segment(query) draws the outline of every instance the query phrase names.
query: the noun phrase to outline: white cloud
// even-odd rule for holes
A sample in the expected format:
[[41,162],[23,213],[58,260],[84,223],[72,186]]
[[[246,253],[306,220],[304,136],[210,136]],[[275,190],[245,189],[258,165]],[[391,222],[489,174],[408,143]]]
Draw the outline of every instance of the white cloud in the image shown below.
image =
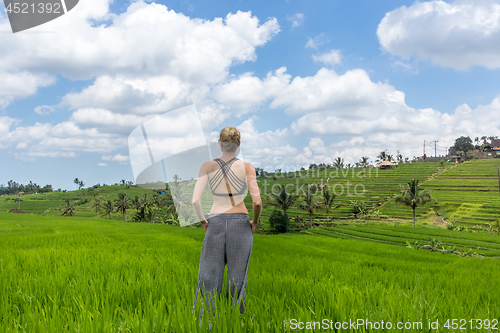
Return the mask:
[[[115,113],[145,115],[153,113],[163,112],[183,106],[192,103],[192,100],[198,99],[196,95],[201,87],[190,84],[181,82],[178,78],[170,76],[155,76],[143,78],[130,78],[122,76],[112,77],[105,75],[96,78],[94,83],[81,91],[69,93],[63,96],[60,106],[67,106],[73,109],[87,108],[106,109]],[[205,93],[201,98],[205,98]]]
[[[180,13],[175,12],[160,4],[139,1],[131,3],[125,12],[119,15],[110,14],[108,0],[89,0],[78,4],[78,9],[32,30],[58,32],[53,34],[0,34],[0,74],[2,78],[0,85],[0,108],[6,107],[12,100],[33,95],[38,88],[52,84],[58,74],[71,80],[97,78],[94,88],[114,86],[115,90],[97,92],[90,87],[79,94],[69,94],[64,102],[71,104],[86,104],[82,99],[85,94],[101,98],[104,104],[116,99],[123,103],[116,106],[130,109],[139,108],[141,103],[152,101],[154,107],[171,108],[180,103],[181,96],[175,96],[175,85],[181,82],[186,85],[203,85],[222,81],[228,74],[229,68],[233,64],[256,60],[255,48],[263,45],[280,30],[276,18],[271,18],[261,24],[258,19],[249,12],[239,12],[211,20],[192,19]],[[161,84],[162,91],[140,87],[143,82],[145,86],[155,84],[153,77],[158,81],[167,81]],[[112,110],[110,105],[94,105],[77,106],[106,108]],[[8,19],[2,19],[0,26],[8,30]],[[177,92],[182,95],[185,87],[179,86]],[[38,108],[35,112],[45,112],[49,109]],[[132,106],[128,107],[126,101],[132,101]],[[147,104],[143,112],[149,112]]]
[[265,78],[261,80],[250,73],[245,73],[238,77],[233,77],[228,81],[214,88],[212,96],[215,100],[230,108],[237,108],[245,113],[253,109],[262,103],[280,93],[289,83],[291,76],[285,73],[287,67],[283,67],[273,72],[269,72]]
[[[114,18],[109,26],[94,26],[82,16],[80,8],[44,25],[44,29],[56,29],[59,34],[26,34],[10,38],[5,35],[0,37],[3,46],[0,55],[2,59],[0,67],[7,68],[26,68],[48,71],[52,74],[59,74],[72,79],[86,79],[99,75],[118,73],[142,76],[172,75],[188,82],[216,82],[225,76],[232,63],[256,60],[255,48],[264,44],[280,30],[276,19],[270,19],[260,26],[258,19],[249,12],[239,12],[227,15],[225,19],[217,18],[212,21],[193,19],[169,10],[163,5],[153,3],[135,2],[128,7],[126,12]],[[99,0],[89,0],[90,3],[103,3]]]
[[[254,115],[237,126],[241,134],[242,152],[245,160],[253,164],[254,166],[263,168],[269,170],[297,153],[297,149],[286,143],[285,141],[289,134],[289,131],[285,128],[272,131],[259,132],[254,125],[254,121],[258,119]],[[214,132],[211,135],[216,137],[219,134]]]
[[124,156],[120,154],[118,154],[112,157],[112,161],[119,162],[119,164],[130,164],[130,160],[129,156]]
[[[36,74],[25,71],[14,71],[10,72],[0,69],[0,110],[6,107],[14,100],[18,98],[24,98],[36,93],[38,88],[49,86],[55,82],[55,77],[44,74]],[[0,33],[0,41],[2,35]]]
[[332,66],[337,65],[341,63],[342,56],[341,55],[340,50],[333,50],[329,51],[331,52],[314,55],[312,55],[313,60],[317,62],[322,62],[323,64]]
[[107,165],[107,163],[102,163],[100,162],[96,164],[99,166],[106,167]]
[[[0,148],[15,146],[26,149],[26,155],[18,154],[19,159],[28,156],[74,156],[80,151],[108,152],[126,146],[126,133],[136,126],[157,114],[196,102],[204,126],[211,128],[230,116],[233,111],[209,98],[213,85],[226,81],[231,65],[256,60],[255,49],[270,40],[280,29],[276,19],[270,18],[262,23],[249,12],[230,13],[225,17],[212,20],[192,19],[157,3],[132,2],[124,13],[117,15],[109,13],[109,0],[88,0],[69,13],[40,27],[32,28],[33,32],[40,31],[55,31],[55,34],[18,34],[14,38],[7,34],[0,35],[0,76],[0,108],[7,106],[14,99],[27,97],[36,93],[37,88],[53,84],[57,75],[74,80],[95,78],[94,83],[80,91],[66,94],[58,105],[40,105],[33,110],[40,115],[47,114],[58,108],[67,107],[74,111],[68,120],[56,125],[39,123],[10,129],[12,124],[0,124]],[[2,18],[0,25],[8,30],[8,19]],[[118,163],[126,162],[118,156]]]
[[9,131],[11,125],[16,123],[19,120],[6,116],[0,116],[0,137],[1,137],[7,134]]
[[378,26],[377,33],[382,49],[392,54],[407,58],[414,55],[420,58],[429,60],[440,66],[463,70],[475,65],[482,66],[492,69],[500,67],[500,4],[495,1],[454,0],[448,3],[443,1],[416,2],[409,7],[403,6],[386,14]]
[[[107,161],[110,161],[119,162],[119,164],[130,164],[130,157],[128,156],[124,156],[120,154],[117,154],[113,156],[111,155],[104,155],[100,158]],[[100,163],[103,164],[107,164],[105,163]]]
[[87,129],[80,129],[74,122],[67,121],[54,125],[47,123],[39,123],[29,126],[19,126],[11,131],[0,136],[0,147],[3,148],[14,146],[20,149],[26,149],[26,152],[18,153],[14,155],[19,158],[32,160],[32,157],[76,157],[78,151],[91,152],[109,152],[119,148],[126,147],[126,139],[116,135],[99,133],[95,128]]
[[47,115],[54,111],[55,109],[55,107],[54,106],[42,105],[34,108],[34,112],[41,115]]
[[94,128],[98,129],[100,133],[108,133],[129,134],[131,130],[132,130],[151,117],[142,117],[134,115],[127,115],[112,113],[111,111],[103,109],[86,108],[75,111],[71,116],[70,120],[82,128]]
[[[403,155],[410,157],[422,155],[421,148],[424,140],[438,140],[443,147],[437,153],[444,153],[444,146],[450,147],[456,138],[462,135],[476,136],[489,135],[500,132],[500,124],[491,121],[500,111],[500,95],[489,104],[472,109],[466,105],[458,106],[454,113],[443,113],[431,108],[415,109],[406,105],[404,93],[387,83],[373,82],[364,70],[358,69],[348,71],[341,75],[330,69],[322,68],[313,76],[293,78],[286,72],[286,68],[281,68],[260,80],[247,73],[215,89],[217,99],[220,103],[238,107],[256,107],[270,100],[270,108],[284,108],[289,115],[297,114],[298,118],[290,124],[269,137],[270,133],[258,133],[253,126],[257,118],[253,117],[240,125],[255,138],[266,138],[262,141],[250,140],[250,145],[243,145],[249,152],[250,159],[264,165],[283,165],[294,166],[331,161],[338,156],[345,158],[348,163],[356,163],[361,156],[368,155],[373,161],[380,150],[389,149],[393,155],[399,149]],[[289,138],[303,137],[313,135],[309,145],[301,150],[287,144]],[[327,146],[322,143],[321,136],[334,138],[345,137],[342,141]],[[235,94],[237,90],[245,93]]]
[[[70,157],[72,158],[79,157],[77,156],[79,155],[74,152],[54,151],[32,151],[27,154],[27,156],[32,157],[46,157],[57,158],[62,157],[66,158]],[[16,156],[16,157],[21,158],[20,156]]]
[[308,41],[305,46],[310,48],[317,49],[319,46],[329,42],[324,33],[321,33],[313,38],[309,38]]
[[304,14],[302,13],[297,13],[291,16],[287,16],[286,19],[292,23],[292,28],[298,27],[299,26],[303,24],[304,20]]
[[406,107],[404,100],[405,96],[403,92],[397,90],[391,85],[384,83],[375,83],[371,81],[367,73],[361,69],[356,69],[348,71],[342,75],[337,74],[333,69],[321,68],[314,76],[302,77],[296,77],[276,95],[271,104],[272,107],[286,107],[286,111],[290,113],[308,113],[329,111],[329,115],[333,115],[347,119],[372,117],[376,114],[382,114],[387,113],[387,107],[396,110],[402,107]]

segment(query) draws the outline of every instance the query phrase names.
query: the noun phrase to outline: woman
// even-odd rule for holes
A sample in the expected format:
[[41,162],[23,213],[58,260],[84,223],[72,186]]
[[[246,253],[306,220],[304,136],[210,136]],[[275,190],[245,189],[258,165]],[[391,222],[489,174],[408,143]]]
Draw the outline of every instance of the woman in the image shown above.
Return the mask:
[[[236,158],[236,151],[240,145],[240,132],[234,127],[228,126],[221,131],[219,141],[222,152],[222,157],[205,163],[201,166],[198,179],[193,194],[193,207],[205,231],[205,236],[200,260],[199,277],[196,298],[200,290],[205,296],[206,304],[213,304],[213,298],[221,293],[225,266],[227,264],[228,291],[235,303],[240,304],[240,313],[244,314],[246,281],[253,240],[253,233],[257,224],[262,209],[262,205],[254,167],[250,164]],[[214,202],[207,221],[202,213],[201,198],[208,182],[214,196]],[[247,187],[253,202],[253,218],[250,222],[247,209],[243,201]],[[203,317],[203,306],[199,316]]]

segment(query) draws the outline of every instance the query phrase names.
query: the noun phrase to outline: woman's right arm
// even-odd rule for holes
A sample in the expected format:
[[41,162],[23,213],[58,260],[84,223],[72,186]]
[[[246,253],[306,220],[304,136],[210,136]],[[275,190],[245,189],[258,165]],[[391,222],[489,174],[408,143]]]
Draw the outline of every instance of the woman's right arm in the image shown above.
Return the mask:
[[245,163],[246,168],[247,184],[252,200],[253,204],[253,216],[252,227],[252,231],[254,231],[256,226],[257,226],[262,209],[262,203],[259,189],[256,177],[255,168],[249,163]]

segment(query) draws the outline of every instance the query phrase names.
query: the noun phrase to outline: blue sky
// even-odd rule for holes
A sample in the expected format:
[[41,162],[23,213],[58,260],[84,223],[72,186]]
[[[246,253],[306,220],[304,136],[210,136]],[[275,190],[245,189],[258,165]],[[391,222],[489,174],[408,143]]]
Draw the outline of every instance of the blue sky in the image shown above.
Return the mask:
[[74,177],[83,180],[87,186],[97,183],[114,183],[124,179],[134,181],[126,139],[132,130],[154,116],[193,103],[200,113],[207,139],[213,139],[223,126],[236,125],[242,133],[242,149],[245,159],[269,171],[279,168],[286,170],[323,162],[330,163],[338,156],[353,164],[363,155],[374,161],[378,152],[387,149],[392,155],[399,151],[407,157],[421,156],[424,141],[438,140],[438,156],[461,135],[475,137],[499,135],[500,87],[498,78],[500,63],[500,4],[496,1],[284,1],[161,1],[157,2],[86,0],[60,18],[24,32],[13,34],[3,8],[0,17],[0,185],[12,180],[23,183],[52,184],[55,188],[72,189]]

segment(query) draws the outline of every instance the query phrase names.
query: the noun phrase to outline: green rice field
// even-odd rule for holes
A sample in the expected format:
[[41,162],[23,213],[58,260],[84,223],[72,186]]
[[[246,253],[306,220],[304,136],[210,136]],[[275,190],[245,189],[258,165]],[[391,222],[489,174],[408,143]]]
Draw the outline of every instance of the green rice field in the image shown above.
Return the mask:
[[[490,258],[465,258],[352,238],[347,239],[294,233],[277,235],[254,235],[254,243],[248,276],[246,313],[242,316],[233,314],[226,301],[217,302],[218,319],[213,321],[213,332],[393,332],[499,332],[497,322],[500,317],[500,261]],[[106,218],[45,216],[33,214],[12,214],[1,211],[0,219],[0,332],[206,332],[208,323],[198,324],[193,315],[193,308],[200,253],[204,233],[201,228],[183,228],[151,223],[130,223]],[[414,238],[427,237],[429,233],[437,233],[448,242],[487,247],[493,253],[499,246],[498,237],[419,228],[412,233]],[[371,225],[374,234],[396,240],[409,238],[411,228],[396,227]],[[344,325],[357,320],[391,323],[393,329],[377,330],[363,325],[336,330],[335,325]],[[456,318],[463,329],[448,329],[443,325]],[[343,229],[360,236],[365,229],[352,226]],[[319,232],[335,233],[339,228],[315,228]],[[334,326],[312,329],[315,322]],[[440,329],[429,328],[429,323],[437,323]],[[407,329],[396,329],[397,324],[406,325]]]
[[[289,185],[288,190],[296,190],[296,192],[307,189],[307,184],[328,185],[337,197],[334,204],[335,208],[330,211],[330,217],[337,219],[349,219],[353,217],[349,204],[349,200],[363,200],[369,209],[381,209],[385,203],[399,193],[400,184],[404,184],[412,178],[418,178],[422,183],[443,169],[433,163],[408,163],[399,165],[392,170],[380,170],[376,168],[330,169],[323,171],[303,171],[293,173],[294,178],[285,178],[280,175],[274,180],[274,174],[270,174],[266,177],[258,177],[261,193],[271,193],[275,184]],[[403,218],[412,216],[412,212],[405,208],[397,206],[383,211],[386,216],[398,216]],[[301,201],[288,210],[289,217],[299,215],[308,220],[308,213],[297,208]],[[318,209],[314,214],[314,218],[319,222],[326,222],[326,210]],[[268,205],[264,208],[263,215],[270,215],[274,208]],[[426,212],[428,208],[418,209],[418,214]],[[248,198],[248,206],[252,201]]]
[[[286,178],[284,173],[272,173],[257,178],[264,204],[262,215],[266,223],[274,208],[264,194],[270,194],[277,185],[288,186],[287,191],[295,190],[299,194],[307,190],[308,184],[327,185],[337,195],[329,217],[334,220],[352,220],[353,216],[349,203],[351,199],[365,201],[369,215],[364,219],[371,219],[373,212],[378,211],[377,221],[412,221],[413,216],[411,208],[396,203],[394,199],[400,192],[400,187],[413,178],[421,180],[421,187],[429,189],[436,200],[416,209],[417,220],[428,222],[439,214],[439,220],[472,226],[481,225],[486,226],[496,221],[500,216],[500,195],[498,190],[497,159],[471,161],[459,164],[447,163],[442,166],[435,163],[404,163],[391,170],[381,170],[377,168],[329,169],[325,171],[305,171],[289,172],[294,178]],[[153,191],[135,186],[128,188],[121,186],[106,186],[96,189],[86,189],[71,191],[66,193],[58,192],[28,195],[23,195],[21,204],[4,200],[16,198],[12,195],[0,198],[0,210],[6,211],[20,207],[23,212],[56,216],[60,214],[57,208],[67,200],[74,202],[87,198],[89,202],[76,207],[76,217],[91,217],[97,215],[90,210],[94,195],[99,195],[104,200],[115,200],[119,192],[125,192],[132,198],[145,194],[150,196]],[[306,222],[309,218],[308,212],[299,208],[301,201],[300,199],[287,211],[290,217],[301,216]],[[314,222],[318,225],[326,223],[326,209],[320,208],[313,213]],[[244,201],[247,207],[251,211],[251,198],[247,196]],[[111,219],[122,220],[122,216],[118,214],[112,214]],[[188,196],[194,187],[185,187]],[[130,208],[127,213],[131,215],[135,210]]]
[[[214,332],[498,332],[500,315],[500,236],[487,228],[499,218],[500,205],[496,160],[479,160],[458,164],[413,163],[400,165],[392,170],[356,169],[294,172],[290,179],[276,173],[257,178],[264,202],[263,221],[266,225],[273,208],[264,196],[277,184],[289,185],[288,189],[305,190],[309,184],[327,184],[338,194],[327,226],[325,208],[315,210],[313,229],[296,228],[292,221],[292,233],[275,235],[255,234],[247,288],[247,305],[245,315],[234,314],[225,297],[217,301],[217,319],[212,319]],[[105,200],[115,200],[123,191],[132,197],[152,194],[152,190],[138,187],[106,186],[100,188],[40,194],[23,195],[21,203],[12,201],[16,196],[1,196],[0,204],[0,332],[208,332],[207,319],[200,326],[195,317],[200,305],[195,299],[199,260],[204,233],[201,228],[184,228],[154,223],[127,223],[119,213],[98,217],[91,207],[95,194]],[[436,200],[417,209],[417,228],[413,228],[411,208],[394,203],[401,186],[412,178],[419,178],[423,188],[428,188]],[[441,246],[473,251],[485,258],[464,257],[408,248],[407,244],[425,244],[432,239],[442,241]],[[370,213],[361,219],[354,219],[349,206],[349,200],[364,200]],[[61,217],[58,209],[67,200],[76,204],[74,217]],[[300,216],[308,222],[309,214],[299,208],[300,200],[288,210],[289,217]],[[468,232],[448,230],[444,222],[471,227]],[[13,214],[6,211],[19,208],[27,214]],[[251,212],[251,201],[248,196],[244,201]],[[136,210],[127,209],[129,220]],[[392,327],[379,328],[382,321]]]
[[473,225],[480,224],[491,223],[500,218],[500,200],[498,171],[497,167],[500,163],[496,158],[489,160],[477,160],[464,163],[443,172],[438,176],[425,183],[425,187],[430,189],[440,205],[440,213],[450,220],[456,221],[457,223]]

